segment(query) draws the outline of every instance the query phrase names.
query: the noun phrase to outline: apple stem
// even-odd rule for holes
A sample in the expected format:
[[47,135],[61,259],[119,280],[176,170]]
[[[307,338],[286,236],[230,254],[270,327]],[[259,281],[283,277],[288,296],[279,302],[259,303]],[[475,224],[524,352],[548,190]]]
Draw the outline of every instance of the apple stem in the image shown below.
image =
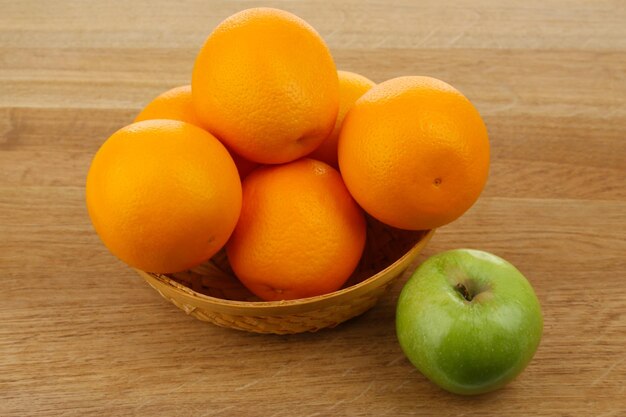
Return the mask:
[[466,300],[470,302],[472,301],[473,297],[468,290],[466,286],[461,283],[458,283],[455,287],[456,291],[460,293],[464,298]]

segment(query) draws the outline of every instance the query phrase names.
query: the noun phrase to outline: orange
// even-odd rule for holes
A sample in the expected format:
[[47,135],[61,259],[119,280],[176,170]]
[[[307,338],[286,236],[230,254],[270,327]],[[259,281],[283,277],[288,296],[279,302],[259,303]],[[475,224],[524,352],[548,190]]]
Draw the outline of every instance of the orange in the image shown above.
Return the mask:
[[87,207],[95,230],[110,251],[130,266],[150,272],[168,273],[189,269],[210,258],[224,245],[235,227],[241,208],[241,184],[234,162],[223,145],[209,133],[188,123],[170,120],[150,120],[132,124],[117,131],[103,144],[94,157],[87,177],[86,192]]
[[192,104],[191,85],[184,85],[167,90],[152,100],[135,118],[135,122],[147,120],[162,119],[166,119],[177,120],[189,123],[202,128],[203,124],[196,114]]
[[[204,128],[203,124],[196,114],[192,102],[191,85],[185,85],[173,88],[161,94],[151,101],[135,118],[135,122],[146,120],[163,119],[177,120],[189,123],[199,127]],[[259,164],[247,160],[239,155],[229,150],[242,179],[252,170]]]
[[210,131],[237,153],[250,160],[262,163],[282,163],[297,159],[313,151],[332,131],[338,111],[339,101],[338,78],[335,65],[329,50],[320,35],[305,21],[285,11],[269,8],[253,8],[235,14],[223,21],[208,37],[196,58],[192,76],[192,92],[194,106],[199,117]]
[[243,157],[238,154],[227,148],[236,166],[241,179],[243,179],[253,170],[260,165],[255,162],[249,160]]
[[437,228],[455,220],[474,204],[486,183],[489,166],[489,142],[486,128],[477,110],[467,98],[447,83],[430,77],[408,76],[389,80],[374,87],[357,101],[344,120],[338,146],[339,165],[345,182],[352,195],[365,211],[382,222],[398,228],[413,230]]
[[243,205],[240,219],[231,238],[226,247],[228,259],[237,277],[255,294],[265,300],[277,300],[303,298],[331,292],[340,288],[356,268],[364,248],[366,233],[366,226],[363,213],[348,192],[338,172],[325,163],[310,159],[301,159],[284,165],[261,167],[251,173],[243,182]]
[[336,168],[338,167],[337,146],[339,135],[344,118],[347,113],[356,101],[360,97],[376,84],[367,78],[356,73],[345,71],[338,71],[339,85],[339,110],[333,131],[322,143],[318,148],[308,155],[308,157],[322,161]]

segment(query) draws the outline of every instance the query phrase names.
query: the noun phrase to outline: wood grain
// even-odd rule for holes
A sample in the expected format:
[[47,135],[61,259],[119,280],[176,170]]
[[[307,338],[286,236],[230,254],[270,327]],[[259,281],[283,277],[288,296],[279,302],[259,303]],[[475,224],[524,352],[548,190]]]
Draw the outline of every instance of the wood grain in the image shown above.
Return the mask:
[[170,306],[129,269],[108,253],[91,229],[84,203],[84,179],[93,153],[112,132],[131,121],[137,111],[161,90],[188,82],[194,54],[216,23],[235,11],[262,4],[254,1],[109,1],[105,2],[0,0],[0,34],[0,416],[100,415],[263,416],[402,416],[406,415],[523,416],[626,416],[626,291],[626,9],[620,0],[524,1],[468,0],[449,5],[439,1],[281,1],[262,3],[292,10],[315,26],[327,41],[340,68],[360,72],[377,81],[404,74],[426,74],[446,80],[461,89],[480,108],[489,129],[494,158],[488,186],[478,203],[462,218],[439,231],[420,259],[440,251],[458,247],[482,248],[509,259],[529,277],[541,300],[545,317],[544,339],[532,364],[518,379],[501,391],[470,399],[447,394],[431,384],[404,359],[393,333],[394,306],[404,278],[380,304],[365,315],[330,331],[292,336],[262,336],[222,329],[194,320]]

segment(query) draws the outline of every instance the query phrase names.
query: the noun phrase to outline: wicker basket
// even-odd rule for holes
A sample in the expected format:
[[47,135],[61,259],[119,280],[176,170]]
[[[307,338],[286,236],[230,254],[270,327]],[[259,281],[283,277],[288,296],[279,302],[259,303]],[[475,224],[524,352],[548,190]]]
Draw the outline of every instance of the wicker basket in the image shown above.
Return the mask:
[[136,271],[166,299],[188,314],[201,320],[225,327],[259,333],[285,334],[317,331],[322,328],[333,327],[340,323],[363,313],[372,307],[385,292],[395,278],[403,273],[429,241],[435,231],[407,231],[391,228],[369,217],[367,239],[363,256],[355,272],[342,289],[326,295],[287,301],[260,301],[241,284],[234,275],[229,265],[224,251],[219,252],[208,262],[190,271],[166,275]]

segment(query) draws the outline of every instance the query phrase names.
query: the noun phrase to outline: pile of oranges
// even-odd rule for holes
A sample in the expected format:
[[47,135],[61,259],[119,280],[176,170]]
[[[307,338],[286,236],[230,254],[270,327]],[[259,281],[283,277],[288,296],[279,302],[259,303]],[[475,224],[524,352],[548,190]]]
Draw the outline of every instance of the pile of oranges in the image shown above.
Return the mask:
[[287,12],[266,7],[241,11],[220,23],[205,42],[196,59],[191,84],[166,91],[149,103],[131,124],[115,132],[101,147],[91,163],[86,186],[87,207],[96,232],[112,253],[131,266],[148,272],[169,273],[187,270],[205,262],[224,247],[235,274],[248,289],[264,300],[297,299],[339,290],[356,268],[366,243],[366,214],[391,227],[414,230],[438,228],[456,219],[476,201],[486,181],[489,163],[489,145],[486,128],[476,108],[458,91],[441,80],[422,76],[405,76],[376,84],[359,74],[337,70],[330,51],[318,33],[303,20]]

